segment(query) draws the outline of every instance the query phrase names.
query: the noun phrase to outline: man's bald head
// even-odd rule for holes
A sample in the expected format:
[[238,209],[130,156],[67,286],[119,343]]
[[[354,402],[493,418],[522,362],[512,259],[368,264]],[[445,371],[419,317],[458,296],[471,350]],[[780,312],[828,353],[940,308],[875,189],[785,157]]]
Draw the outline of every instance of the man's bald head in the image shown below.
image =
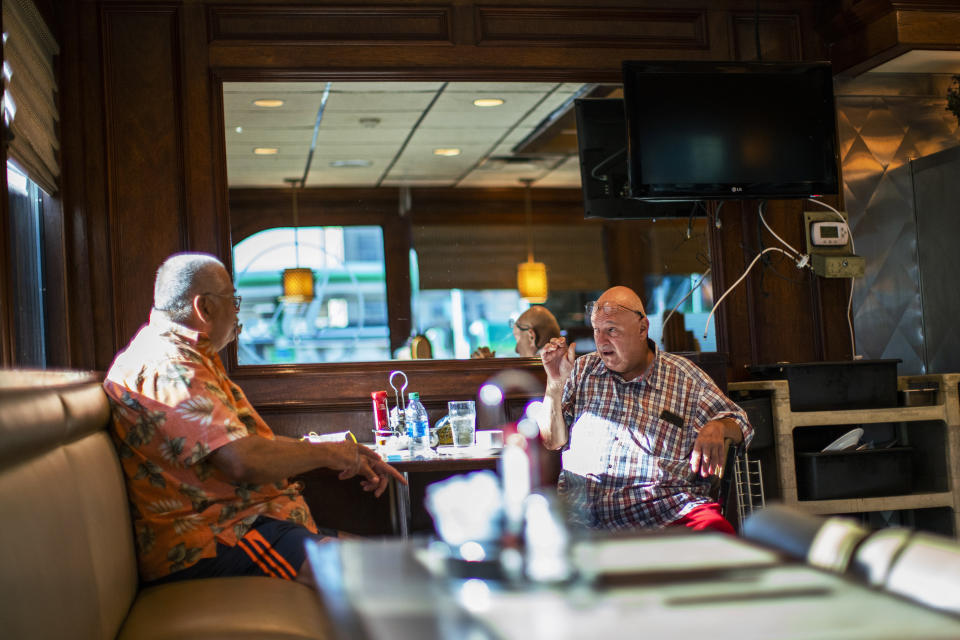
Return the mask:
[[611,303],[646,314],[640,297],[630,288],[623,286],[615,286],[605,291],[597,301],[596,307],[599,307],[606,303]]

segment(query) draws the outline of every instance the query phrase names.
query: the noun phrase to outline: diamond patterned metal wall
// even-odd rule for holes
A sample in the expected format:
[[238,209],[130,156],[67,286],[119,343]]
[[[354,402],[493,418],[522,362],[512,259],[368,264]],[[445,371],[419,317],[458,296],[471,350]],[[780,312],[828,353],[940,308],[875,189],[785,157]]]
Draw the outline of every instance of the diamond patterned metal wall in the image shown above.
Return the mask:
[[922,303],[917,251],[917,235],[910,161],[960,144],[957,119],[944,108],[949,77],[927,77],[925,84],[914,77],[903,81],[888,77],[879,82],[872,78],[837,86],[838,129],[844,186],[844,204],[849,215],[856,253],[866,259],[866,276],[856,281],[853,304],[853,313],[858,353],[866,358],[901,358],[900,374],[924,373]]

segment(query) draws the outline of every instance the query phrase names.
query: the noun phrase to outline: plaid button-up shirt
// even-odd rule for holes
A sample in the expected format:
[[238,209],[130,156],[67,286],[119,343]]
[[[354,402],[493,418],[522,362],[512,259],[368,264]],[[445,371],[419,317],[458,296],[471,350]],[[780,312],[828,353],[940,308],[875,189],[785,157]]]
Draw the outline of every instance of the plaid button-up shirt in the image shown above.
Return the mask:
[[[680,518],[696,506],[708,502],[709,481],[691,472],[689,460],[699,429],[709,421],[728,417],[738,421],[747,445],[752,438],[753,431],[744,411],[727,398],[704,372],[684,358],[659,351],[650,340],[650,348],[656,350],[653,364],[644,374],[630,381],[607,369],[596,352],[578,358],[564,389],[562,406],[569,433],[558,490],[567,503],[572,521],[587,527],[614,530],[664,526]],[[682,427],[662,417],[665,410],[680,418]]]

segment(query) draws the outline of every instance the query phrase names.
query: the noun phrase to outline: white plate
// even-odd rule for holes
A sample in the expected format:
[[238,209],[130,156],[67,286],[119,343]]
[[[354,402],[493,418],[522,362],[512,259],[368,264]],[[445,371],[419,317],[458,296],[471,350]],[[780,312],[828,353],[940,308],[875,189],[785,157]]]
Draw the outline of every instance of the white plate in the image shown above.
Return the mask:
[[835,440],[821,450],[821,453],[843,451],[847,449],[855,447],[858,443],[864,432],[863,428],[855,428]]
[[450,445],[443,445],[436,448],[437,453],[442,456],[463,457],[487,457],[499,454],[503,448],[488,448],[475,445],[464,447],[457,447]]

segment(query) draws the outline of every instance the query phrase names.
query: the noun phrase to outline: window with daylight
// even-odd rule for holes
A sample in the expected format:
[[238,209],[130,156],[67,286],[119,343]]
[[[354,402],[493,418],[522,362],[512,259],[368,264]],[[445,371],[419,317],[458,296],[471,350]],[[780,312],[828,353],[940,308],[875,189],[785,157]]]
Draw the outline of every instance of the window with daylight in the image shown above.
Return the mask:
[[7,173],[10,234],[8,247],[13,288],[12,292],[13,316],[13,331],[15,338],[15,365],[21,367],[45,367],[47,362],[45,334],[45,324],[44,283],[42,241],[43,224],[41,191],[37,184],[32,181],[13,163],[7,162]]
[[[291,227],[268,229],[247,237],[233,247],[234,279],[238,293],[242,298],[239,315],[242,328],[238,341],[238,364],[246,365],[388,360],[390,356],[387,316],[383,234],[379,226],[327,227],[300,227],[295,247],[295,230]],[[314,298],[301,302],[283,298],[283,270],[297,267],[312,270]]]

